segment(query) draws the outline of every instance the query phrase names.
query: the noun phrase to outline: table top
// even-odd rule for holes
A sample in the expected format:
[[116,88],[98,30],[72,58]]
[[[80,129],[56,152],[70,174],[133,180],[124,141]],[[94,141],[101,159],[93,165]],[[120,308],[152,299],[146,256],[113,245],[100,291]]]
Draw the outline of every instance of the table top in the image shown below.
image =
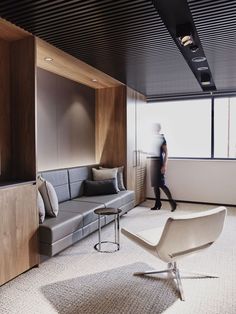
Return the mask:
[[118,208],[101,208],[94,210],[94,213],[98,215],[113,215],[121,213],[122,210]]

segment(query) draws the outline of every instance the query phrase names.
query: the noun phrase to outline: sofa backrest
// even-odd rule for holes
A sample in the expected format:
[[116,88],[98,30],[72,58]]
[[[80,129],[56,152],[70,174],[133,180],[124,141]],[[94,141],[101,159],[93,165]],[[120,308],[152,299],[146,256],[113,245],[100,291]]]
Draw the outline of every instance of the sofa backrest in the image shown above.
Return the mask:
[[70,193],[68,175],[68,170],[66,169],[63,169],[59,170],[52,170],[41,172],[40,174],[43,178],[51,183],[55,189],[58,199],[59,203],[62,202],[69,200],[70,200]]
[[86,165],[88,166],[83,166],[70,168],[66,169],[52,170],[44,171],[39,173],[43,178],[51,183],[55,189],[58,199],[59,203],[78,197],[83,196],[83,180],[92,180],[92,167],[98,168],[98,165]]
[[92,169],[93,167],[97,168],[99,166],[97,165],[87,165],[89,166],[84,166],[73,168],[69,168],[68,170],[70,193],[72,199],[83,195],[83,181],[86,180],[92,180]]

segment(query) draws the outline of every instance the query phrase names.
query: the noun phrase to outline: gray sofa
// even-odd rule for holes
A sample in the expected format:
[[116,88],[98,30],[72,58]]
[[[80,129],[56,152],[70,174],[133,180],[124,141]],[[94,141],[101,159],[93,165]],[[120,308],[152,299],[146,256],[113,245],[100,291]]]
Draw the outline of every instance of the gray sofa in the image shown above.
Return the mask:
[[[96,214],[94,214],[94,210],[98,208],[113,207],[122,209],[121,215],[125,213],[134,207],[134,191],[121,191],[117,194],[102,195],[96,196],[83,196],[83,181],[87,179],[91,181],[92,173],[92,167],[97,167],[93,165],[89,166],[85,166],[66,169],[41,172],[40,174],[44,179],[49,181],[54,187],[58,197],[59,203],[59,212],[57,217],[47,217],[43,223],[39,225],[39,250],[41,255],[53,256],[66,248],[76,242],[87,236],[98,229],[98,218]],[[109,216],[103,216],[101,220],[102,225],[108,224],[110,222],[114,219],[113,215]]]

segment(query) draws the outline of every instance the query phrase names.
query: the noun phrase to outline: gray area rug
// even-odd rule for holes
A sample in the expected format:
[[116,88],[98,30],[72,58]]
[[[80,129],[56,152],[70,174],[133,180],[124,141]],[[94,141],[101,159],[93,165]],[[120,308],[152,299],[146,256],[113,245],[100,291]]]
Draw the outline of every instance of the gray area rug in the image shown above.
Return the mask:
[[148,265],[141,263],[135,263],[130,265],[125,266],[98,273],[93,274],[53,283],[42,287],[41,290],[44,295],[51,303],[58,313],[73,314],[77,313],[92,314],[103,314],[107,313],[112,314],[119,313],[154,314],[162,313],[178,299],[178,294],[173,279],[150,276],[133,276],[134,271],[143,271],[151,269]]

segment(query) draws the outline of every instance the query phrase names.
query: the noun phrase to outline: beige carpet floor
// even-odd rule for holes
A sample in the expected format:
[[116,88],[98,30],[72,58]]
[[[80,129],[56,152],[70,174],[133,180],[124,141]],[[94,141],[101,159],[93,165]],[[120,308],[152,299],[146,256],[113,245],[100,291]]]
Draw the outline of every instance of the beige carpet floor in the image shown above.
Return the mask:
[[[236,208],[228,208],[228,214],[224,230],[221,236],[213,246],[200,254],[182,260],[179,264],[181,270],[218,274],[221,278],[215,279],[182,279],[186,299],[185,303],[179,300],[174,285],[166,285],[163,294],[156,296],[160,305],[167,304],[160,312],[153,306],[153,313],[148,306],[134,307],[132,296],[132,285],[128,291],[130,295],[124,307],[114,307],[115,298],[111,297],[111,287],[110,282],[115,282],[114,275],[123,269],[125,274],[121,282],[122,286],[130,278],[132,282],[132,271],[145,267],[159,269],[165,268],[165,264],[149,254],[121,235],[121,250],[113,254],[98,253],[92,248],[97,241],[96,232],[58,255],[41,264],[39,268],[35,268],[23,274],[17,278],[0,287],[0,314],[7,314],[13,313],[32,314],[71,313],[88,314],[85,308],[80,308],[76,302],[76,294],[75,290],[80,288],[80,294],[87,293],[87,301],[89,305],[89,297],[88,290],[84,291],[87,277],[90,289],[92,284],[91,298],[96,295],[96,286],[101,292],[101,284],[99,278],[108,282],[107,286],[103,285],[101,294],[106,300],[106,308],[101,309],[99,301],[96,312],[96,305],[94,312],[107,314],[120,313],[132,313],[137,314],[156,313],[197,314],[236,314]],[[209,209],[215,207],[207,205],[179,204],[178,208],[174,214],[170,212],[168,203],[164,203],[163,208],[159,211],[150,211],[149,207],[153,202],[147,201],[141,206],[137,207],[121,218],[121,225],[135,231],[163,225],[169,216]],[[103,239],[111,239],[114,231],[114,226],[111,224],[103,228]],[[145,304],[150,304],[150,294],[145,294],[139,294],[139,299]],[[64,307],[66,298],[70,299],[73,293],[73,307]],[[153,283],[146,279],[142,280],[144,286]],[[80,277],[84,285],[77,286]],[[165,302],[171,296],[171,302]],[[63,294],[59,288],[63,286]],[[127,302],[130,298],[130,308]],[[119,302],[123,305],[120,297]],[[158,286],[160,281],[156,280]],[[114,279],[109,280],[109,276]],[[121,295],[117,293],[117,298]]]

